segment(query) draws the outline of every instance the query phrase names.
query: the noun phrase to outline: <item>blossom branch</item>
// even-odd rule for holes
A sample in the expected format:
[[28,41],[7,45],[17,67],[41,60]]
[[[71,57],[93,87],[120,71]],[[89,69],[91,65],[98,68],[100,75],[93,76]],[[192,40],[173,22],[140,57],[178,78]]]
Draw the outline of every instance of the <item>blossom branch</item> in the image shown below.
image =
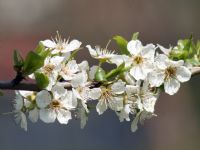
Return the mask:
[[[13,85],[11,81],[0,81],[0,89],[5,90],[19,90],[32,91],[36,91],[37,92],[42,90],[36,85],[38,84],[32,83],[20,83],[16,85]],[[200,74],[200,67],[194,67],[191,69],[192,75],[193,76]],[[65,85],[66,90],[67,89],[71,89],[71,85]],[[97,85],[97,83],[95,83],[94,82],[94,87],[96,87],[95,85]]]

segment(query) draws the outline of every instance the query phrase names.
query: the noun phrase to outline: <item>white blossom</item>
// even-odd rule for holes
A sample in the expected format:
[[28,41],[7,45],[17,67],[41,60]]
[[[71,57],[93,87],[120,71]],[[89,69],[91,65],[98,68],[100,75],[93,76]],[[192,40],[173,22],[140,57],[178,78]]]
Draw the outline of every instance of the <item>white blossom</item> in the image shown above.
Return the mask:
[[58,76],[61,69],[63,58],[64,60],[64,57],[56,56],[52,57],[47,57],[44,62],[44,66],[39,69],[38,71],[43,73],[48,77],[49,81],[49,83],[47,87],[45,88],[48,90],[50,90],[52,87],[57,81]]
[[184,82],[188,81],[191,77],[191,71],[187,68],[184,66],[184,62],[183,60],[175,61],[170,60],[166,55],[161,54],[157,56],[156,61],[156,70],[151,73],[148,78],[150,83],[152,87],[158,87],[164,83],[164,86],[165,92],[172,96],[174,94],[179,90],[180,86],[180,82]]
[[48,39],[40,42],[44,45],[44,46],[51,49],[51,53],[54,54],[62,53],[66,53],[79,49],[82,43],[79,41],[75,39],[70,42],[69,41],[69,40],[64,39],[63,41],[61,37],[59,34],[58,34],[55,39],[54,41],[54,39],[50,40]]
[[24,106],[24,100],[20,93],[18,91],[14,92],[16,93],[16,96],[14,100],[14,108],[15,116],[15,120],[19,125],[20,123],[20,127],[24,129],[26,132],[27,130],[27,119],[24,111],[22,111],[22,110]]
[[130,74],[137,80],[144,80],[149,72],[152,70],[153,66],[154,57],[155,51],[155,46],[153,44],[149,44],[145,46],[143,46],[141,42],[138,40],[132,40],[127,44],[127,48],[131,55],[130,60],[131,58],[132,64],[132,68],[130,70]]
[[113,110],[116,111],[121,111],[123,108],[123,94],[125,90],[125,83],[122,81],[120,80],[106,87],[102,86],[100,88],[96,88],[96,91],[93,91],[93,95],[96,96],[95,99],[98,99],[98,103],[96,107],[96,109],[99,114],[99,115],[103,114],[103,113],[108,107]]
[[110,51],[106,49],[103,49],[98,46],[94,47],[96,48],[94,49],[89,45],[85,46],[87,47],[91,56],[96,59],[103,60],[108,60],[114,56],[115,56],[114,51]]
[[56,84],[52,89],[51,91],[53,96],[51,98],[51,94],[48,91],[44,90],[37,93],[36,100],[37,104],[40,109],[40,119],[46,123],[51,123],[55,121],[57,117],[58,122],[62,124],[67,124],[70,119],[72,118],[70,110],[74,109],[76,107],[77,103],[75,97],[74,97],[72,92],[66,90],[62,85]]

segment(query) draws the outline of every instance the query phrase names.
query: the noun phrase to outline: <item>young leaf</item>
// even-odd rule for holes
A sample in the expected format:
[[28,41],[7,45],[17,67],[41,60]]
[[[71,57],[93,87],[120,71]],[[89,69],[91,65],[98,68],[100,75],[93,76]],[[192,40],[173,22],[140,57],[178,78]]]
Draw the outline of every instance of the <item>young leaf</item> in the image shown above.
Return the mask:
[[113,38],[119,47],[121,54],[130,55],[129,51],[127,49],[127,43],[128,43],[126,39],[125,39],[121,36],[114,36]]
[[133,32],[132,39],[133,40],[137,40],[139,36],[139,32],[135,32],[134,34]]
[[14,50],[13,57],[13,66],[14,68],[17,72],[21,70],[23,65],[24,61],[22,57],[18,51],[16,50]]
[[98,81],[106,81],[106,74],[104,70],[100,67],[99,66],[95,74],[95,80]]
[[119,67],[117,67],[117,68],[112,70],[106,74],[106,79],[109,79],[115,77],[120,74],[123,70],[125,66],[125,63],[121,63],[123,64],[119,65]]
[[38,69],[42,67],[43,66],[45,57],[43,57],[39,55],[34,52],[30,51],[32,52],[29,52],[26,58],[24,63],[24,67],[23,74],[25,75],[29,75],[36,71]]
[[39,88],[42,89],[43,89],[48,86],[49,82],[49,80],[47,76],[46,76],[42,73],[40,73],[36,72],[35,75],[36,82]]
[[35,52],[39,55],[43,57],[47,57],[48,54],[49,56],[50,50],[51,49],[46,49],[44,45],[43,45],[40,41],[38,45],[35,49]]

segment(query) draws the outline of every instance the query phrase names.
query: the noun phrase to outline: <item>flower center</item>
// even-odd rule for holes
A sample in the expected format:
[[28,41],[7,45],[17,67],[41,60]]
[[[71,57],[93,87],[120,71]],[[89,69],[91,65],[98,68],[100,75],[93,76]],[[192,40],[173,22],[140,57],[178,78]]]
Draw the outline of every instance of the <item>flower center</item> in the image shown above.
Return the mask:
[[139,56],[135,56],[133,59],[133,62],[136,64],[141,64],[143,62],[143,58],[142,57],[138,55]]
[[46,74],[48,74],[52,73],[52,72],[55,67],[53,64],[49,64],[45,66],[44,65],[44,70]]
[[111,89],[107,88],[103,88],[101,89],[102,91],[102,95],[101,95],[103,99],[107,101],[110,100],[111,96],[112,98],[112,94]]
[[54,109],[59,108],[61,107],[61,103],[57,100],[53,100],[50,104],[50,108]]
[[166,79],[174,77],[176,73],[176,68],[171,66],[169,67],[165,70],[165,77]]
[[64,50],[65,47],[64,46],[61,40],[58,44],[57,42],[56,49],[57,49],[61,51]]

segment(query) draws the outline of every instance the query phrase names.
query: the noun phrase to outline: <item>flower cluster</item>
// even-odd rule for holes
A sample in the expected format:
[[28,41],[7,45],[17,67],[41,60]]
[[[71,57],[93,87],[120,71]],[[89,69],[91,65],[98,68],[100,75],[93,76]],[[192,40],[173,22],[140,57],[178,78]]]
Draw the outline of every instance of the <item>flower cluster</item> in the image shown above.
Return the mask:
[[[150,44],[144,45],[137,38],[131,40],[124,45],[124,52],[118,54],[105,48],[95,47],[94,49],[90,44],[85,47],[93,58],[99,60],[99,65],[90,67],[89,66],[87,61],[83,61],[78,64],[74,58],[79,49],[84,49],[80,47],[82,43],[77,40],[62,40],[61,36],[58,34],[55,40],[49,40],[41,41],[40,43],[43,47],[39,54],[46,53],[43,65],[27,77],[38,81],[38,74],[43,75],[43,79],[47,80],[46,85],[39,91],[16,91],[16,97],[14,102],[16,121],[19,122],[21,127],[27,130],[27,117],[33,122],[37,122],[39,119],[46,123],[52,123],[57,120],[60,124],[68,124],[69,120],[73,118],[80,119],[82,129],[85,126],[88,119],[88,114],[94,107],[99,115],[101,115],[108,109],[113,110],[119,118],[120,122],[124,121],[132,121],[131,125],[131,129],[133,132],[137,130],[138,123],[155,116],[155,105],[161,91],[163,91],[170,95],[174,95],[180,89],[180,83],[190,80],[191,76],[191,72],[188,64],[183,59],[174,59],[170,53],[172,52],[172,48],[167,49],[159,45]],[[105,63],[117,65],[113,70],[106,72],[101,66]]]

